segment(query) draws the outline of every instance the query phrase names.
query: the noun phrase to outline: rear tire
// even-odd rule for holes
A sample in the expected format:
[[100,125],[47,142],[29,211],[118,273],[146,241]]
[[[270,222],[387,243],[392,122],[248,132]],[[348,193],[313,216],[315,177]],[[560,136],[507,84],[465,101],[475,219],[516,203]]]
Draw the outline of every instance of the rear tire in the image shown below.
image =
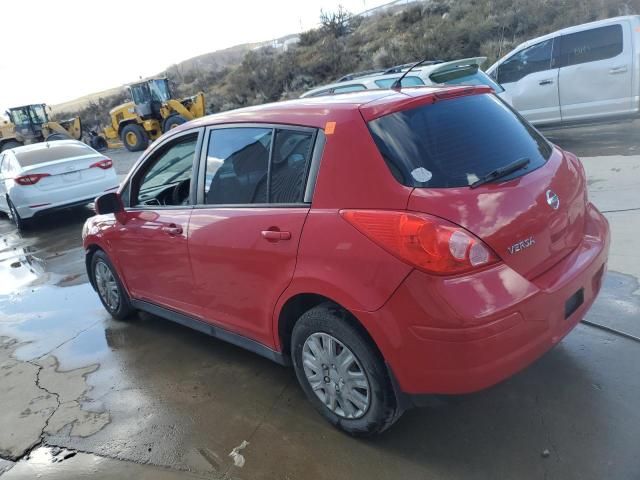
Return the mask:
[[94,286],[103,305],[113,318],[117,320],[124,320],[131,316],[135,310],[131,305],[129,297],[113,266],[105,252],[98,250],[93,255],[91,259],[91,273]]
[[358,329],[350,324],[345,311],[334,305],[327,303],[313,308],[302,315],[295,325],[292,333],[291,354],[297,378],[308,399],[317,411],[334,426],[354,436],[369,436],[381,433],[392,425],[402,413],[399,409],[383,359],[367,337]]
[[166,132],[174,128],[187,122],[185,118],[180,115],[175,114],[168,117],[164,120],[163,125],[163,132]]
[[132,123],[127,125],[122,129],[121,136],[122,141],[127,150],[134,152],[146,149],[149,143],[149,139],[146,133],[142,127],[136,123]]
[[4,143],[0,146],[0,152],[2,152],[6,150],[22,146],[21,142],[11,140]]
[[29,221],[21,218],[14,205],[9,197],[7,197],[7,202],[9,210],[8,215],[9,219],[13,222],[17,229],[17,230],[21,232],[27,229],[29,224]]

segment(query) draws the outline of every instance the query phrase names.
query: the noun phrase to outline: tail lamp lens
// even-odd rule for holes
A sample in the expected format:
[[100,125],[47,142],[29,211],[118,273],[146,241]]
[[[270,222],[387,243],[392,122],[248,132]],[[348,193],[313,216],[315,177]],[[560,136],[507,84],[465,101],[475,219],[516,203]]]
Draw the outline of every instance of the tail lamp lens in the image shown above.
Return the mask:
[[106,170],[113,167],[113,160],[107,158],[95,163],[91,165],[90,164],[90,168],[100,168]]
[[34,185],[40,181],[43,178],[50,176],[50,174],[44,173],[40,173],[36,174],[29,174],[17,177],[14,178],[14,181],[20,185],[26,186],[29,185]]
[[427,215],[404,212],[377,210],[344,210],[340,212],[343,218],[378,245],[400,259],[426,272],[443,275],[457,274],[495,263],[499,261],[497,255],[479,239],[464,229],[438,218]]

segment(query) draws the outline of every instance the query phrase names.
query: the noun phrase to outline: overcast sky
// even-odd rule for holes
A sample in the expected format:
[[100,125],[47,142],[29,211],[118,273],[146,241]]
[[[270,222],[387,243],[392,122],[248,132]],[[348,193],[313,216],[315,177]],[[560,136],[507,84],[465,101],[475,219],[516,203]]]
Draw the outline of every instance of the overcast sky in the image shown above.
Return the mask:
[[1,2],[0,31],[3,46],[0,58],[0,115],[9,106],[36,103],[57,104],[94,92],[128,83],[138,78],[158,73],[170,65],[194,56],[242,43],[264,41],[317,26],[321,8],[331,12],[341,4],[354,13],[390,2],[386,0],[234,0],[229,1],[199,0],[113,0],[106,2],[71,0],[6,0]]

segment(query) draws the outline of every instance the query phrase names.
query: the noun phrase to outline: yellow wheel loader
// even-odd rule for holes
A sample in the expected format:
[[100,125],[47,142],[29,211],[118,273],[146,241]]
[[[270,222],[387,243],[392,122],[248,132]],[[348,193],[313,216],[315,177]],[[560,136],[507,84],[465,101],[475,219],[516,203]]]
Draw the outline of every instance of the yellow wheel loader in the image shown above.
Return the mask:
[[34,104],[10,108],[6,112],[8,120],[0,120],[0,151],[24,145],[46,141],[66,139],[73,139],[80,140],[82,136],[82,125],[79,117],[57,122],[49,120],[46,104]]
[[109,143],[113,144],[119,139],[129,151],[138,151],[146,149],[150,140],[154,140],[167,131],[187,121],[204,116],[205,112],[205,100],[202,92],[190,97],[179,100],[173,98],[167,78],[158,78],[143,81],[127,86],[131,96],[131,101],[118,106],[110,111],[110,125],[104,129],[104,135]]

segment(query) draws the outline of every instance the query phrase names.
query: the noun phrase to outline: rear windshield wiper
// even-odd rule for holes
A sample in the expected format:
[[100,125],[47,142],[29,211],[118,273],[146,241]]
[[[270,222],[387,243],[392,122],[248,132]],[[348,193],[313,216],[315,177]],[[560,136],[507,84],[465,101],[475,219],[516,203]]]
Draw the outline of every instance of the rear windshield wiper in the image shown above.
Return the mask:
[[498,168],[488,173],[477,180],[470,185],[472,189],[484,184],[492,181],[506,176],[512,173],[525,167],[530,163],[530,159],[525,157],[514,161],[504,166]]

